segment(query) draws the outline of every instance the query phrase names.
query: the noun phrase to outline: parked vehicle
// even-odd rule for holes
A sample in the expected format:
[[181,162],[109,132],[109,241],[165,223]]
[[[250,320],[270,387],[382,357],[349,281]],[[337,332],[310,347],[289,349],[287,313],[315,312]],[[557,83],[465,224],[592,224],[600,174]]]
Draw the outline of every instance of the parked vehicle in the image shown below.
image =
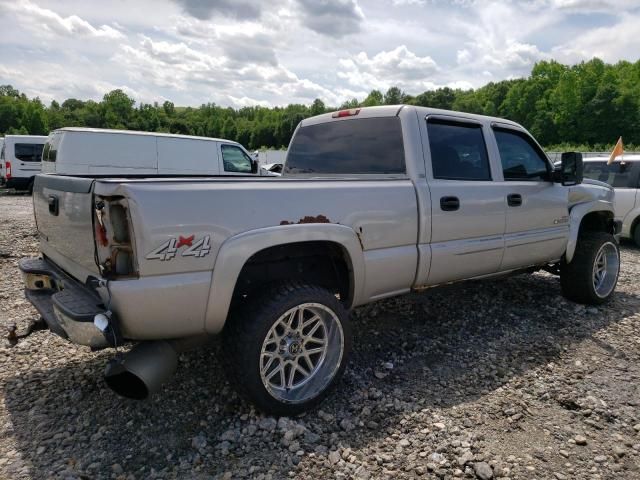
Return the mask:
[[4,159],[3,159],[1,154],[4,144],[4,137],[0,137],[0,185],[4,185],[5,173],[5,164]]
[[0,160],[3,164],[1,181],[4,186],[18,190],[25,190],[32,191],[35,175],[41,172],[41,159],[43,147],[47,137],[43,136],[19,135],[6,135],[0,153]]
[[281,175],[283,167],[283,163],[272,163],[270,164],[265,164],[260,167],[270,174],[278,176]]
[[604,182],[612,186],[615,191],[615,217],[622,222],[621,236],[632,240],[640,247],[640,155],[626,155],[622,158],[607,166],[608,157],[587,158],[584,162],[584,177]]
[[243,146],[234,141],[204,137],[132,131],[83,128],[62,128],[52,132],[47,139],[43,154],[43,173],[53,173],[65,175],[121,176],[178,175],[250,175],[258,173],[257,162],[252,159]]
[[263,411],[291,416],[318,403],[341,376],[349,355],[351,336],[348,309],[380,299],[456,281],[543,270],[559,275],[563,294],[575,302],[600,305],[613,295],[619,273],[618,223],[614,219],[614,190],[606,184],[581,184],[581,154],[567,153],[556,171],[532,136],[518,124],[504,119],[412,106],[388,106],[339,111],[303,120],[293,134],[282,178],[152,179],[100,179],[43,175],[37,177],[33,200],[43,258],[21,260],[27,296],[53,331],[75,343],[101,348],[138,341],[131,351],[108,364],[105,381],[120,395],[144,399],[176,371],[177,353],[221,333],[226,369],[233,384]]
[[273,173],[282,173],[283,165],[282,163],[272,163],[270,164],[264,164],[262,168]]

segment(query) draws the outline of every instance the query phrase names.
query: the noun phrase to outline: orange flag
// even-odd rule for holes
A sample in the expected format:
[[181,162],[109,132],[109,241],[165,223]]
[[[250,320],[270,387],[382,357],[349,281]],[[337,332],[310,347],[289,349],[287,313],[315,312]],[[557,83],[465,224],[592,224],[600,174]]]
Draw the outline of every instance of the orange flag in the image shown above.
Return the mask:
[[607,163],[609,166],[614,161],[617,156],[622,155],[624,154],[622,138],[620,136],[613,150],[610,155],[609,159]]

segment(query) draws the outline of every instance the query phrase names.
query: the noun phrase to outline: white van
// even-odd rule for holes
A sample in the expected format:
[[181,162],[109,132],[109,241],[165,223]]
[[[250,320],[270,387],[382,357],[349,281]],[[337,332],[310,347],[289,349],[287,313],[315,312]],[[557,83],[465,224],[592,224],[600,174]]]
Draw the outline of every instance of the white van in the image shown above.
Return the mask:
[[633,239],[638,246],[640,245],[640,155],[625,154],[622,158],[619,158],[607,166],[608,157],[593,157],[584,159],[584,177],[605,182],[615,188],[615,218],[622,221],[621,237]]
[[46,136],[16,135],[6,135],[4,138],[4,143],[0,152],[0,160],[2,163],[2,177],[1,181],[4,186],[18,190],[32,190],[34,177],[41,171],[41,158]]
[[258,174],[257,162],[251,158],[243,146],[231,140],[159,133],[118,130],[66,127],[51,132],[44,147],[42,172],[69,175],[109,176],[182,175],[245,175]]

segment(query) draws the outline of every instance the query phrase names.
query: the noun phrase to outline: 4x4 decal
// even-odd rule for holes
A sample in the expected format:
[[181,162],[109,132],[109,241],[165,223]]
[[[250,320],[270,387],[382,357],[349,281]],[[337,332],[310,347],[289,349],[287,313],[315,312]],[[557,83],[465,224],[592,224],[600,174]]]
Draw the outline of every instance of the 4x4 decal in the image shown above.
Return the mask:
[[186,237],[180,236],[169,239],[144,257],[148,260],[157,260],[166,261],[175,257],[181,247],[189,247],[181,251],[181,257],[186,257],[191,256],[199,258],[203,257],[209,254],[211,249],[210,240],[209,234],[198,240],[195,240],[195,235],[191,235]]

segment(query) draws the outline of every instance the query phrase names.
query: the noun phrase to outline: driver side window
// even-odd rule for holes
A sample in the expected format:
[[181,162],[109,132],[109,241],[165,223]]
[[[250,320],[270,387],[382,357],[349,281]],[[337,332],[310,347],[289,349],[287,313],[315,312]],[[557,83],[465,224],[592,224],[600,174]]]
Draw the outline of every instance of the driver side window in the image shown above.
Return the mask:
[[228,172],[247,173],[252,173],[252,161],[239,147],[230,145],[222,145],[221,148],[224,167],[224,170]]
[[504,178],[505,181],[539,181],[548,179],[549,171],[549,164],[544,155],[533,141],[525,134],[514,130],[494,128],[494,131],[500,155]]

